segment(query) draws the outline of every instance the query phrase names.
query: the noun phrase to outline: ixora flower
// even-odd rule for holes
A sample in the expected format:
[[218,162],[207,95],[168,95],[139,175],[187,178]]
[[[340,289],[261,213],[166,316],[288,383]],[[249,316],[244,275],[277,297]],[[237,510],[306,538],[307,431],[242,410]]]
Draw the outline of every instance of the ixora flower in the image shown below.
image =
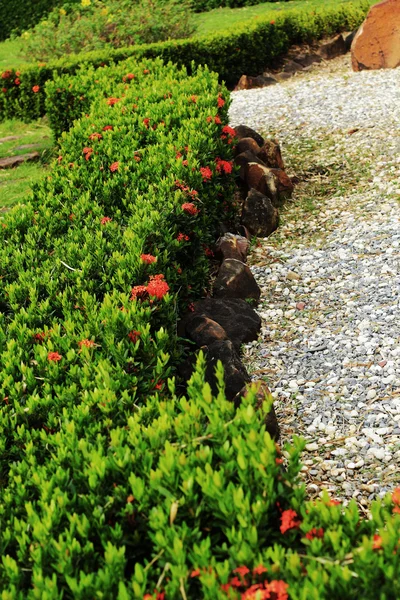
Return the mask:
[[229,136],[235,137],[236,135],[236,130],[229,126],[224,126],[222,129],[222,133],[226,134],[227,135],[231,135]]
[[61,360],[62,358],[62,356],[57,352],[49,352],[48,355],[48,360],[51,362],[57,362]]
[[179,233],[176,239],[177,239],[178,242],[185,241],[189,241],[189,239],[190,239],[188,235],[181,233]]
[[100,223],[101,221],[101,225],[106,225],[107,223],[112,221],[113,220],[109,217],[105,216],[106,217],[102,217]]
[[137,285],[139,286],[134,286],[131,290],[131,296],[130,300],[144,300],[148,297],[148,293],[147,288],[145,285]]
[[156,262],[158,258],[150,254],[141,254],[140,258],[142,262],[143,262],[146,264],[152,264]]
[[289,509],[282,512],[281,517],[281,521],[280,530],[282,534],[291,529],[294,529],[300,527],[300,521],[296,512],[291,509]]
[[1,78],[4,79],[8,79],[12,76],[12,72],[11,70],[7,70],[5,71],[1,74]]
[[119,162],[115,162],[111,164],[109,168],[111,172],[114,172],[118,170],[119,168]]
[[95,342],[91,340],[87,339],[84,339],[78,342],[78,346],[82,349],[82,347],[92,348],[96,346]]
[[219,107],[223,107],[225,104],[225,100],[220,96],[222,95],[219,95],[217,101],[218,108]]
[[141,334],[141,332],[136,330],[133,330],[128,333],[128,337],[131,341],[132,343],[136,344]]
[[147,291],[150,296],[155,296],[159,301],[168,293],[170,289],[166,281],[164,281],[164,275],[160,274],[151,277],[148,285],[147,286]]
[[218,157],[215,159],[216,165],[216,170],[220,173],[230,174],[232,171],[232,162],[223,160]]
[[183,203],[181,206],[182,210],[187,214],[192,215],[196,215],[200,212],[198,208],[192,203]]
[[131,73],[126,74],[123,78],[122,78],[124,82],[128,80],[130,81],[134,79],[135,77],[135,75]]
[[113,106],[114,105],[120,101],[120,98],[112,97],[111,97],[106,100],[106,101],[109,106]]
[[210,168],[208,167],[201,167],[200,170],[200,172],[203,178],[203,182],[207,181],[211,179],[213,174]]
[[306,539],[310,540],[310,541],[317,538],[321,538],[320,539],[324,537],[324,529],[322,528],[318,528],[320,529],[313,528],[305,534]]
[[32,87],[32,91],[35,93],[38,93],[40,89],[40,86],[38,85],[36,85]]
[[89,137],[90,140],[95,140],[95,139],[99,140],[103,138],[102,134],[96,132],[89,135]]
[[104,126],[102,130],[104,131],[113,130],[113,126],[109,125],[105,126]]

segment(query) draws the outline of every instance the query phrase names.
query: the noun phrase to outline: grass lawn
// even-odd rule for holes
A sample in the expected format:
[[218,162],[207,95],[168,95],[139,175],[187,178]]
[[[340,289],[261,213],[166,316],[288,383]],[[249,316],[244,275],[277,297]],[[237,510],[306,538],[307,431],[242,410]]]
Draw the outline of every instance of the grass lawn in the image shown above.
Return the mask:
[[21,38],[17,38],[12,40],[7,40],[0,43],[0,71],[3,71],[9,68],[19,68],[25,66],[29,62],[23,54],[24,40]]
[[[46,119],[42,119],[36,122],[28,124],[13,120],[0,123],[0,139],[15,135],[17,139],[4,142],[0,142],[0,158],[23,154],[35,151],[40,152],[40,160],[34,163],[27,163],[11,169],[0,169],[0,214],[23,199],[30,189],[32,184],[41,178],[46,170],[46,165],[53,156],[53,143],[51,131],[47,124]],[[36,144],[31,148],[18,148],[29,144]]]

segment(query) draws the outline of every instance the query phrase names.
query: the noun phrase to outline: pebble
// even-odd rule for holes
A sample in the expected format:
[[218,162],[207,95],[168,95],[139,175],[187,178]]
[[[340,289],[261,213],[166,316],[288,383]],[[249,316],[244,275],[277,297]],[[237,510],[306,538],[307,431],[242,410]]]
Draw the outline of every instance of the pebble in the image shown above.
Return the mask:
[[[363,506],[368,506],[372,499],[393,489],[400,481],[393,476],[400,468],[400,319],[400,217],[398,201],[400,197],[400,69],[352,72],[347,56],[315,67],[309,72],[272,87],[233,93],[230,114],[231,125],[246,124],[268,137],[278,137],[288,172],[294,175],[300,158],[309,157],[304,176],[329,185],[330,172],[342,174],[344,183],[332,185],[331,196],[317,200],[314,212],[308,212],[302,205],[302,184],[295,190],[294,201],[286,204],[280,228],[262,243],[252,270],[262,292],[259,308],[263,321],[260,341],[251,347],[251,368],[255,370],[268,366],[268,384],[272,392],[284,443],[294,434],[303,436],[307,443],[303,457],[309,494],[312,486],[334,490],[335,497],[346,502],[353,497]],[[357,129],[350,137],[348,130]]]

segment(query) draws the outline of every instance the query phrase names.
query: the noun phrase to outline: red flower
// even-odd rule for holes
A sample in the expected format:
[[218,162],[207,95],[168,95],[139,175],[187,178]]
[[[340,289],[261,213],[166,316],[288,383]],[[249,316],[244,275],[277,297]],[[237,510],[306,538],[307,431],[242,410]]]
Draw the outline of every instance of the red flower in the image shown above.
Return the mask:
[[20,83],[21,83],[19,78],[16,78],[14,81],[15,85],[20,85]]
[[143,72],[143,74],[149,74],[150,72],[150,70],[148,69],[144,69]]
[[276,458],[275,461],[276,465],[279,465],[283,463],[283,459],[279,458]]
[[241,587],[243,586],[243,582],[237,577],[235,577],[230,580],[230,582],[231,586],[236,587]]
[[89,147],[84,147],[82,152],[84,153],[82,154],[92,153],[93,151],[93,149]]
[[35,93],[38,93],[40,89],[40,86],[36,85],[32,87],[32,91]]
[[214,253],[210,248],[206,247],[204,250],[205,254],[208,258],[212,258],[214,257]]
[[6,87],[5,89],[3,86],[2,91],[4,93],[6,93],[8,91]]
[[298,517],[297,513],[291,509],[289,509],[282,512],[281,517],[281,523],[280,530],[282,534],[289,530],[295,528],[299,528],[300,522],[297,517]]
[[142,300],[146,299],[148,295],[148,291],[146,286],[142,285],[137,285],[139,286],[134,286],[131,290],[131,298],[130,298],[132,301],[136,299]]
[[334,506],[341,505],[341,502],[333,499],[330,499],[327,504],[329,506]]
[[12,76],[12,72],[11,70],[7,70],[5,71],[1,74],[1,78],[4,79],[8,79]]
[[261,575],[267,572],[267,568],[262,565],[259,565],[253,569],[253,575]]
[[380,535],[376,535],[376,533],[373,537],[373,550],[378,550],[382,549],[382,539]]
[[141,254],[140,259],[141,257],[142,262],[143,262],[146,264],[152,264],[156,262],[157,260],[158,259],[154,256],[150,254]]
[[324,534],[324,532],[323,528],[318,528],[320,529],[313,528],[305,534],[305,537],[310,541],[316,538],[323,538]]
[[237,136],[236,135],[236,130],[229,126],[225,126],[222,128],[222,132],[233,137]]
[[231,174],[232,170],[232,162],[223,160],[218,157],[216,159],[216,168],[219,173]]
[[120,98],[111,97],[106,100],[106,101],[109,106],[113,106],[114,105],[121,100],[120,99]]
[[191,312],[194,312],[195,310],[195,308],[194,303],[189,303],[187,308],[189,308],[187,309]]
[[190,577],[192,578],[200,576],[201,573],[199,569],[198,569],[191,571]]
[[214,119],[215,124],[220,125],[222,124],[222,122],[219,116],[215,116]]
[[213,121],[213,117],[212,116],[208,116],[206,120],[209,124],[211,122]]
[[133,331],[129,332],[128,337],[135,345],[141,334],[141,332],[140,331],[132,330]]
[[187,214],[192,215],[196,215],[200,212],[193,203],[185,203],[181,205],[182,210]]
[[63,157],[61,156],[63,155],[59,155],[57,159],[58,163],[60,164],[62,160]]
[[[269,593],[273,593],[276,595],[273,600],[288,600],[289,596],[288,595],[287,590],[289,586],[287,583],[282,580],[274,580],[269,583],[265,585],[266,588]],[[267,596],[267,597],[271,598],[271,595]]]
[[143,123],[147,129],[149,126],[150,120],[149,118],[145,118],[144,120],[143,118]]
[[41,343],[45,340],[46,334],[43,332],[39,332],[34,335],[34,338],[36,342]]
[[398,487],[393,491],[392,496],[392,502],[397,505],[400,505],[400,487]]
[[119,168],[119,162],[115,162],[111,164],[109,168],[111,172],[114,172],[118,170]]
[[224,106],[225,105],[225,101],[220,95],[217,100],[217,104],[219,108]]
[[72,212],[69,216],[69,218],[72,222],[74,220],[75,216]]
[[48,355],[48,360],[50,361],[57,362],[61,360],[62,358],[62,356],[57,352],[49,352]]
[[190,239],[188,235],[181,233],[179,233],[176,239],[180,242],[183,241],[189,241],[189,239]]
[[198,97],[196,95],[192,95],[189,100],[191,102],[195,104],[197,103]]
[[272,19],[270,22],[271,25],[274,25],[275,23],[274,19],[273,21]]
[[109,217],[105,217],[107,216],[103,217],[102,216],[100,223],[101,221],[101,225],[106,225],[107,223],[112,221],[113,220]]
[[203,178],[203,181],[207,181],[211,179],[213,174],[210,168],[208,167],[201,167],[200,170],[200,172]]
[[150,296],[155,296],[160,301],[169,291],[169,287],[166,281],[163,280],[165,276],[161,275],[156,275],[151,277],[148,285],[147,286],[147,291]]
[[141,160],[140,156],[136,155],[133,156],[135,157],[133,157],[136,162],[140,162]]
[[93,134],[89,135],[89,139],[92,140],[98,139],[98,140],[102,139],[103,136],[99,133],[91,133]]
[[243,577],[249,573],[250,571],[247,566],[240,566],[233,570],[233,572],[238,574]]
[[102,130],[105,131],[109,130],[113,130],[113,126],[109,125],[105,126],[104,126]]
[[89,348],[95,347],[95,345],[96,345],[94,341],[88,339],[84,339],[80,341],[79,340],[78,345],[81,349],[83,346]]
[[164,385],[164,381],[160,380],[154,387],[154,389],[160,391],[162,390]]
[[135,78],[135,75],[131,73],[128,73],[123,79],[124,81],[129,80],[131,80]]
[[186,159],[182,161],[182,165],[184,166],[188,166],[188,164],[189,164],[187,159]]

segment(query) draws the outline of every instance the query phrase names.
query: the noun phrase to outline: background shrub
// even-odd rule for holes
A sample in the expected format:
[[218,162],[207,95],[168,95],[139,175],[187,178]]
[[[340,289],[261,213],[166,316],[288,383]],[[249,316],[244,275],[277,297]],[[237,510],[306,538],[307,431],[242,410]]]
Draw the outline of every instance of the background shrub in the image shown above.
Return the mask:
[[189,0],[108,0],[104,2],[93,0],[89,5],[73,4],[65,9],[55,9],[31,31],[24,33],[26,53],[28,60],[47,61],[70,54],[76,54],[82,51],[101,50],[105,48],[115,48],[187,37],[195,31],[191,21],[190,4]]

